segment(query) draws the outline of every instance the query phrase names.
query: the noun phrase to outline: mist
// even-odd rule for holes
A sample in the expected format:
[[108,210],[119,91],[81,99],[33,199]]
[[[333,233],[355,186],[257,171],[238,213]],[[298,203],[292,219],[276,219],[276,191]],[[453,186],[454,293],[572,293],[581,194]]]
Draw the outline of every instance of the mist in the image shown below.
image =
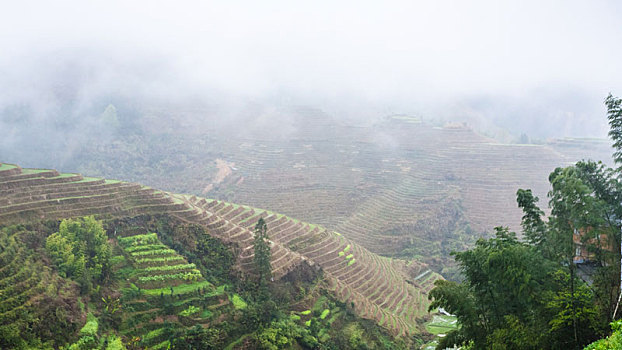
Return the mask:
[[154,114],[183,118],[192,127],[239,129],[239,125],[263,125],[273,118],[283,121],[279,137],[285,138],[301,126],[290,120],[285,111],[294,105],[315,108],[342,122],[369,125],[389,114],[413,114],[433,123],[459,121],[503,141],[511,141],[523,133],[540,140],[552,137],[606,137],[607,127],[603,100],[608,93],[622,94],[621,46],[622,28],[619,23],[622,6],[618,1],[587,2],[583,1],[469,1],[310,2],[192,1],[179,2],[149,1],[122,2],[118,1],[24,1],[5,4],[0,15],[0,44],[4,48],[0,60],[0,159],[23,159],[32,164],[49,158],[49,150],[57,158],[53,165],[61,167],[74,149],[96,137],[104,141],[116,132],[103,115],[109,105],[114,105],[121,127],[131,125],[137,118]]

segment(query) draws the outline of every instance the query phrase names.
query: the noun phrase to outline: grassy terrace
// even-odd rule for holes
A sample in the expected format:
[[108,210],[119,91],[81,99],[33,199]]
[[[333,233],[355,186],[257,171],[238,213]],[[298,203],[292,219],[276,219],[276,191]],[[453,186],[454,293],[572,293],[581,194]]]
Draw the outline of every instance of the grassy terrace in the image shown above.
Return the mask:
[[20,222],[29,218],[62,218],[89,215],[102,215],[112,213],[117,216],[147,213],[180,212],[187,209],[183,201],[173,198],[166,193],[155,190],[135,184],[112,180],[107,180],[91,177],[83,177],[79,174],[67,173],[58,174],[55,170],[39,169],[21,169],[15,166],[2,164],[8,170],[15,169],[20,171],[0,175],[0,220],[6,223]]
[[[168,338],[174,328],[197,324],[206,326],[218,316],[223,308],[230,307],[223,285],[217,288],[204,279],[194,264],[188,263],[186,259],[162,243],[154,232],[118,238],[120,252],[124,258],[116,258],[120,263],[116,268],[119,273],[128,277],[123,299],[124,308],[129,309],[128,317],[123,321],[126,335],[141,337],[141,345],[151,349],[168,348]],[[168,321],[165,325],[162,321],[165,317]]]
[[6,163],[0,163],[0,171],[3,171],[13,169],[18,167],[15,165],[10,164]]
[[[22,169],[22,174],[27,174],[25,175],[34,174],[39,174],[44,173],[51,172],[54,170],[44,169]],[[2,166],[0,166],[0,171],[2,170]]]

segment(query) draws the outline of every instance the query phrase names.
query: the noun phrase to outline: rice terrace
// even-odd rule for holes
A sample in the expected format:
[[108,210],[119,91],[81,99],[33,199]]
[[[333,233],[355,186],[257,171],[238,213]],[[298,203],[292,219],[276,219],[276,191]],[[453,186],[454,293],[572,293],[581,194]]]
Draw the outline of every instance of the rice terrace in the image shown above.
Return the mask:
[[[503,197],[523,185],[544,192],[547,184],[540,180],[550,165],[570,163],[577,149],[587,143],[591,152],[607,152],[608,143],[585,140],[554,141],[543,145],[505,145],[494,142],[462,126],[432,127],[417,120],[392,117],[372,128],[359,128],[354,141],[339,138],[343,124],[330,128],[335,134],[325,139],[311,133],[287,141],[231,139],[211,147],[221,147],[220,156],[230,161],[215,160],[214,176],[205,173],[204,179],[218,179],[210,184],[196,183],[196,194],[176,194],[137,184],[41,169],[30,169],[6,163],[0,169],[0,218],[5,225],[94,215],[104,220],[113,232],[112,268],[120,282],[121,298],[116,300],[125,314],[119,324],[120,334],[137,340],[139,345],[156,349],[169,347],[172,331],[195,325],[206,327],[221,322],[246,304],[225,279],[207,281],[196,263],[189,262],[180,252],[196,256],[198,237],[175,236],[175,226],[194,225],[233,248],[232,268],[244,274],[254,271],[254,227],[260,217],[268,224],[272,281],[290,278],[301,270],[322,271],[322,287],[356,316],[371,320],[396,336],[440,332],[440,316],[430,316],[428,296],[435,280],[454,274],[448,251],[471,245],[476,232],[483,234],[494,224],[485,213],[494,211],[499,219],[517,226],[520,214],[515,204]],[[18,309],[28,307],[33,299],[40,291],[25,286],[55,284],[53,271],[48,278],[19,271],[11,280],[26,283],[22,289],[7,288],[2,296],[17,297],[3,312],[7,324]],[[4,231],[6,270],[29,255],[15,251],[20,232]],[[380,145],[364,138],[380,130],[401,145],[388,151]],[[193,175],[181,172],[167,187],[188,186],[185,178]],[[321,148],[336,148],[329,157]],[[227,201],[205,198],[201,195],[227,198]],[[158,237],[168,237],[168,246]],[[161,229],[164,216],[167,229]],[[300,319],[303,326],[311,320]]]
[[616,0],[548,2],[530,0],[414,1],[128,1],[6,1],[0,15],[0,93],[0,350],[499,350],[622,350],[622,97],[621,4]]

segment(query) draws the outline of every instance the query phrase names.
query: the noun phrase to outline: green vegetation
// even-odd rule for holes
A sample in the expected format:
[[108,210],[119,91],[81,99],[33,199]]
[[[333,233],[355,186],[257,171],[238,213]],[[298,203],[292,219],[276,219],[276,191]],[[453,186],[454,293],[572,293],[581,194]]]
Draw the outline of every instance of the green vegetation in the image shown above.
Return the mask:
[[433,334],[445,334],[450,331],[454,330],[458,327],[457,320],[456,316],[440,315],[441,314],[433,316],[432,320],[425,325],[427,331]]
[[0,171],[8,170],[10,169],[17,168],[15,167],[17,166],[6,163],[0,163]]
[[92,216],[75,219],[62,220],[58,231],[47,238],[46,243],[46,249],[61,276],[71,278],[80,282],[84,291],[88,291],[91,287],[93,280],[97,282],[104,282],[109,278],[111,250],[101,222],[96,220]]
[[599,340],[587,346],[584,350],[622,350],[622,320],[619,320],[612,323],[611,322],[612,334],[604,339]]
[[232,300],[231,301],[236,309],[241,310],[245,309],[247,307],[247,303],[237,294],[233,294],[230,300]]
[[[592,161],[583,161],[567,167],[555,169],[549,176],[551,187],[549,194],[551,213],[546,223],[543,219],[544,212],[537,207],[538,199],[528,190],[517,190],[517,200],[524,213],[522,220],[524,240],[520,240],[506,228],[496,227],[495,238],[478,240],[474,248],[463,252],[453,253],[465,279],[463,283],[439,280],[428,296],[433,300],[430,309],[440,307],[457,316],[460,327],[450,331],[438,343],[437,350],[454,345],[477,348],[550,349],[564,348],[571,349],[581,348],[609,332],[608,324],[622,312],[617,306],[620,270],[620,234],[622,227],[622,185],[618,171]],[[621,101],[608,96],[607,102],[612,130],[610,134],[615,141],[622,141],[622,122]],[[618,340],[615,332],[610,338],[594,344],[595,348],[611,346]],[[622,142],[616,142],[615,162],[622,162]],[[582,273],[579,269],[587,259],[592,269]],[[619,331],[619,323],[613,323],[614,331]]]
[[320,316],[320,319],[324,319],[329,315],[330,311],[329,309],[325,309],[325,311],[324,309]]
[[255,227],[255,234],[253,247],[254,251],[254,262],[256,270],[258,274],[258,279],[259,293],[264,297],[268,282],[272,276],[271,272],[272,270],[270,259],[271,259],[271,252],[269,242],[268,243],[269,238],[267,234],[267,226],[263,218],[260,217]]

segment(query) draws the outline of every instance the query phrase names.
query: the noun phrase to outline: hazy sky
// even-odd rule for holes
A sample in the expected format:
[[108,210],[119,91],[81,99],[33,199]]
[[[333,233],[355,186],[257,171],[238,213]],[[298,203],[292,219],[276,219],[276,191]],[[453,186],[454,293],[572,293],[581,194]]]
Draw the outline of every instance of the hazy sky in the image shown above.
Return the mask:
[[[607,93],[622,94],[622,1],[463,1],[152,1],[5,1],[0,9],[0,105],[15,99],[41,98],[41,90],[54,88],[44,80],[66,74],[71,79],[85,80],[81,93],[88,96],[107,90],[123,93],[140,90],[160,96],[182,95],[214,90],[244,96],[282,96],[334,103],[342,98],[376,104],[389,110],[461,116],[466,113],[478,115],[508,113],[526,108],[532,115],[525,118],[575,118],[593,122],[586,133],[603,135],[605,124],[602,102]],[[486,97],[503,98],[512,107],[495,102],[500,109],[477,109],[473,101]]]

